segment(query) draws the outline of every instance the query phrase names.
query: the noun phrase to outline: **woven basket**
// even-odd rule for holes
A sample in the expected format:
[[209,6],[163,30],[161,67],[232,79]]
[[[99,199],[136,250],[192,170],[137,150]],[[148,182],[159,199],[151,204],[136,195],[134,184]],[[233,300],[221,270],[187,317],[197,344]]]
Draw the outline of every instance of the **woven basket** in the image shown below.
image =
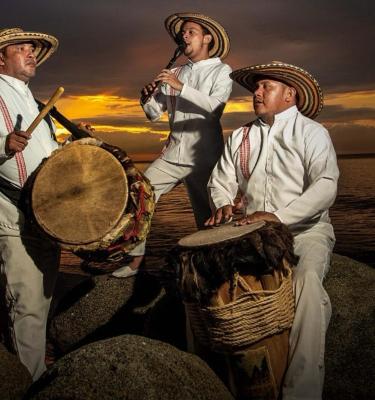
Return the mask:
[[280,286],[275,290],[252,290],[240,276],[237,283],[248,290],[233,301],[222,306],[211,306],[203,307],[196,303],[185,303],[186,309],[194,336],[199,342],[217,352],[226,353],[232,353],[243,349],[265,338],[281,332],[291,327],[294,316],[294,299],[292,285],[292,273],[289,267],[285,274],[277,270]]

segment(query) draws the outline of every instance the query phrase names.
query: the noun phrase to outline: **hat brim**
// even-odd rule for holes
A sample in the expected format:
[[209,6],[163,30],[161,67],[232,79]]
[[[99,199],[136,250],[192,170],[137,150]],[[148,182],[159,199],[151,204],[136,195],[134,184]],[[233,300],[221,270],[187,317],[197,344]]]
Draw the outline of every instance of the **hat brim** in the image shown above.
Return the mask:
[[251,66],[234,71],[229,75],[232,79],[253,93],[255,89],[255,83],[261,77],[273,79],[284,83],[295,88],[297,92],[298,96],[297,106],[300,112],[307,117],[313,119],[319,114],[323,107],[323,94],[318,83],[311,74],[299,67],[290,64],[282,63],[271,63]]
[[58,40],[53,36],[46,34],[34,32],[29,32],[18,31],[14,32],[11,32],[1,38],[0,46],[0,50],[10,45],[27,42],[31,42],[35,44],[35,53],[37,64],[38,66],[48,59],[56,50],[58,46]]
[[208,30],[212,36],[214,45],[209,51],[209,58],[217,57],[224,59],[228,55],[230,48],[230,40],[228,35],[224,28],[216,21],[204,15],[195,13],[177,13],[169,16],[165,21],[165,28],[174,41],[179,45],[177,37],[181,29],[182,24],[187,21],[191,21],[200,24]]

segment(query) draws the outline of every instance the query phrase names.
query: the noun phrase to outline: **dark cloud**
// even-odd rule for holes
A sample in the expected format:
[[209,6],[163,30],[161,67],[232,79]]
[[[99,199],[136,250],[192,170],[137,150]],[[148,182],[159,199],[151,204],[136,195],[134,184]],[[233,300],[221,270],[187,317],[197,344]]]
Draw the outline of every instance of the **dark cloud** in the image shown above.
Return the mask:
[[172,12],[194,10],[208,14],[222,22],[231,37],[232,50],[227,60],[229,64],[236,68],[255,63],[279,59],[304,66],[316,76],[327,91],[352,90],[375,87],[372,64],[374,57],[374,37],[373,20],[375,7],[373,1],[332,0],[328,2],[324,0],[270,0],[261,2],[249,0],[229,2],[225,0],[195,1],[179,0],[178,5],[164,0],[147,1],[123,0],[66,0],[62,2],[4,0],[3,5],[2,26],[21,26],[54,34],[60,39],[60,47],[57,54],[40,69],[39,82],[43,89],[52,83],[64,85],[71,94],[94,93],[112,89],[128,96],[136,96],[144,83],[149,81],[167,63],[173,52],[174,46],[163,26],[164,19]]
[[375,109],[371,108],[346,108],[342,106],[334,106],[326,105],[317,119],[320,122],[344,122],[351,121],[370,120],[374,120],[375,124]]

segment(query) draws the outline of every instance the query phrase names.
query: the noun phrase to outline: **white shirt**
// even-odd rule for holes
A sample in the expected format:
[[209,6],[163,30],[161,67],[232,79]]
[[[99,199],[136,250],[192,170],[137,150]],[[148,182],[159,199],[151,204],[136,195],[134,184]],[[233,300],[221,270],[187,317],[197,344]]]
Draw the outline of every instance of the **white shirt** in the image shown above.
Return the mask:
[[[328,209],[334,202],[336,195],[339,174],[335,152],[328,132],[322,125],[304,116],[294,106],[275,116],[275,121],[271,127],[260,119],[255,120],[249,132],[249,153],[247,158],[242,143],[244,128],[237,129],[228,139],[222,156],[213,170],[208,186],[211,198],[216,208],[229,204],[233,205],[233,201],[239,188],[243,195],[246,207],[246,213],[250,214],[257,211],[266,211],[274,214],[284,223],[294,229],[298,230],[307,228],[319,222],[329,223]],[[248,180],[244,175],[244,171],[248,171],[249,176]]]
[[176,91],[168,85],[161,85],[161,87],[143,107],[146,115],[151,121],[157,121],[166,110],[168,112],[170,131],[169,138],[161,156],[166,161],[183,165],[213,165],[219,157],[223,148],[222,128],[220,122],[221,116],[232,89],[232,81],[229,76],[231,69],[228,65],[222,63],[219,58],[211,58],[194,63],[190,61],[181,67],[177,67],[172,70],[183,84],[181,92]]
[[[22,119],[18,130],[26,131],[36,117],[39,113],[38,107],[27,84],[20,80],[6,75],[0,74],[0,95],[9,113],[11,121],[7,125],[1,105],[1,98],[0,101],[0,176],[4,178],[19,188],[23,185],[20,179],[20,168],[24,167],[24,177],[29,176],[39,165],[42,160],[50,155],[52,151],[59,147],[57,143],[52,137],[49,126],[45,120],[41,121],[32,134],[32,136],[23,152],[21,161],[15,156],[9,158],[5,153],[5,147],[6,137],[9,132],[9,125],[14,131],[17,121],[17,116],[20,115]],[[20,165],[23,158],[24,165]]]

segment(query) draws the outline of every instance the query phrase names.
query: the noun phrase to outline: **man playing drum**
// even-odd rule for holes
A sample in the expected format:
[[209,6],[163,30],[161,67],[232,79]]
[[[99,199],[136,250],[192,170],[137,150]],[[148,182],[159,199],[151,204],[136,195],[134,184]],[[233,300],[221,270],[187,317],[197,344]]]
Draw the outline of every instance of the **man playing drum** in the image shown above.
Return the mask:
[[[182,39],[185,44],[184,55],[189,59],[186,65],[169,70],[165,69],[156,77],[155,81],[145,86],[142,92],[143,96],[152,95],[142,106],[148,119],[156,122],[167,110],[170,127],[170,135],[160,157],[154,161],[145,174],[150,180],[155,190],[156,202],[162,194],[167,193],[182,181],[185,185],[188,191],[197,226],[201,228],[210,214],[210,209],[207,192],[207,183],[211,172],[223,149],[223,140],[220,119],[232,89],[232,82],[229,76],[231,68],[220,61],[229,53],[229,39],[223,27],[211,18],[200,14],[188,13],[180,13],[169,16],[165,22],[166,29],[178,45]],[[118,277],[127,277],[135,274],[143,258],[145,247],[143,243],[130,253],[134,257],[129,266],[125,266],[112,273]],[[161,87],[154,91],[158,83],[162,83]]]
[[271,221],[280,221],[288,226],[293,234],[295,242],[294,249],[300,261],[293,272],[293,279],[296,309],[295,316],[290,335],[289,363],[283,386],[283,399],[321,399],[324,374],[324,358],[325,336],[331,314],[331,303],[321,282],[328,270],[335,239],[328,212],[335,199],[339,174],[335,153],[329,134],[323,126],[313,120],[323,107],[322,93],[317,82],[309,73],[298,67],[277,61],[263,65],[255,65],[235,71],[231,74],[231,78],[252,92],[254,109],[257,119],[233,132],[227,142],[222,156],[213,171],[208,186],[214,212],[206,222],[207,226],[229,221],[232,217],[232,210],[238,189],[243,195],[246,216],[239,220],[240,225],[249,224],[260,220]]
[[19,207],[20,191],[29,175],[38,167],[42,160],[58,147],[54,134],[55,128],[51,121],[43,120],[30,136],[26,131],[39,112],[38,107],[28,86],[30,79],[34,77],[37,67],[42,63],[56,50],[58,43],[56,38],[45,33],[26,32],[18,28],[0,30],[0,217],[0,287],[1,291],[0,306],[7,311],[8,324],[4,331],[6,342],[18,355],[20,360],[28,369],[34,381],[38,379],[45,369],[46,322],[59,264],[60,251],[56,245],[39,237]]

